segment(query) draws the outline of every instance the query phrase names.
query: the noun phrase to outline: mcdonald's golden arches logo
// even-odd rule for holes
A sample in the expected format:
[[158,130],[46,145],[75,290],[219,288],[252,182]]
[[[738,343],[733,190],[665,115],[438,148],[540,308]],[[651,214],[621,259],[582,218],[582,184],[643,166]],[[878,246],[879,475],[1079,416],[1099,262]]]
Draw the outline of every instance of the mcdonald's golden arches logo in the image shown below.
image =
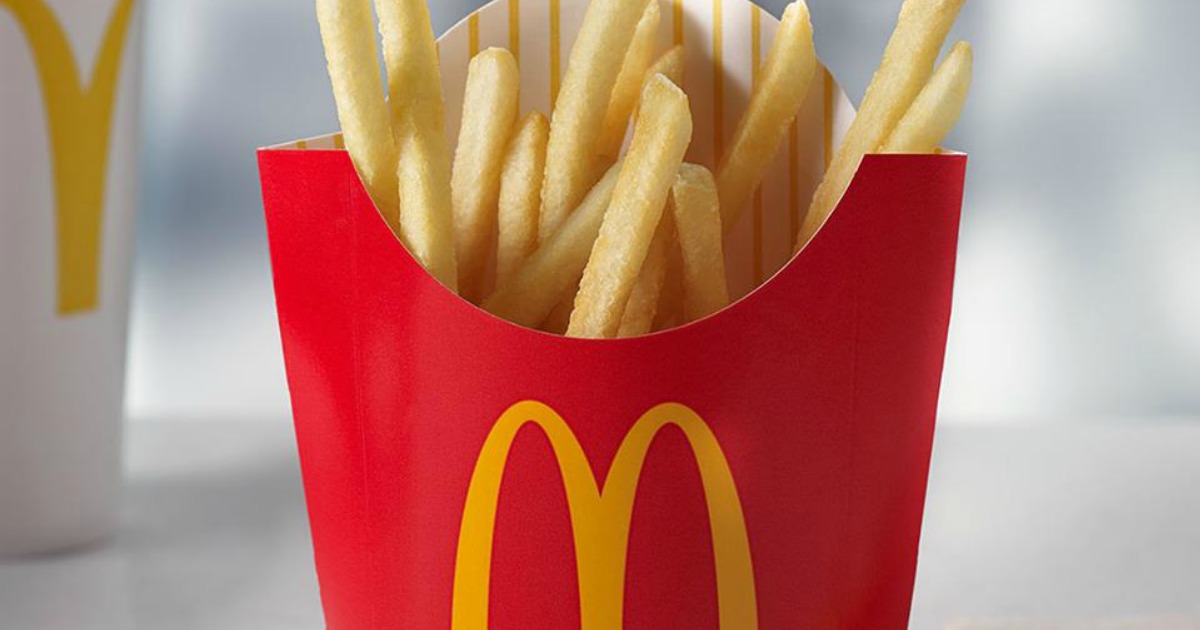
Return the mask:
[[133,12],[133,0],[118,0],[106,28],[89,84],[85,86],[73,55],[70,42],[53,12],[42,0],[0,0],[0,6],[8,9],[22,28],[31,47],[43,94],[49,129],[56,208],[57,271],[58,275],[57,306],[59,314],[68,315],[93,310],[99,305],[101,237],[106,174],[115,98],[125,40]]
[[622,627],[627,551],[634,500],[643,465],[651,444],[662,429],[672,424],[683,431],[692,449],[700,471],[710,519],[717,583],[720,628],[724,630],[752,630],[757,628],[757,604],[752,559],[742,507],[730,467],[713,432],[701,417],[684,405],[669,403],[654,407],[635,423],[617,452],[601,489],[581,444],[563,419],[545,404],[529,401],[516,404],[501,415],[481,449],[467,495],[458,543],[453,596],[453,630],[488,630],[489,589],[495,521],[501,484],[511,446],[519,430],[529,423],[538,426],[549,439],[562,474],[573,530],[583,630],[618,630]]

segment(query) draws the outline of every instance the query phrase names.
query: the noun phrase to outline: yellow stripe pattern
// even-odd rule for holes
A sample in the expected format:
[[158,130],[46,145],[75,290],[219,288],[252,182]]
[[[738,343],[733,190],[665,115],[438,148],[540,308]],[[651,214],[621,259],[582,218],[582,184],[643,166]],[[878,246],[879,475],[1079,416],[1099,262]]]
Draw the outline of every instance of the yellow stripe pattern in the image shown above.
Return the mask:
[[823,136],[825,169],[827,172],[833,158],[833,137],[834,115],[834,83],[832,75],[827,68],[823,68],[824,95],[823,100]]
[[520,0],[509,0],[509,10],[508,14],[509,22],[509,49],[519,66],[521,59],[520,51],[521,47],[520,26]]
[[550,87],[551,105],[549,109],[553,110],[558,96],[561,84],[561,13],[560,0],[549,0],[550,30]]
[[480,14],[478,12],[471,14],[468,21],[469,57],[472,58],[480,52]]
[[[509,0],[508,10],[509,30],[509,48],[520,69],[521,53],[520,0]],[[517,101],[517,111],[521,112],[522,93],[518,90]]]
[[712,10],[713,22],[713,34],[712,49],[714,90],[713,115],[714,155],[714,163],[719,163],[724,153],[724,45],[723,0],[713,0]]
[[[763,231],[763,191],[761,185],[755,192],[753,203],[753,275],[755,284],[761,284],[764,278],[764,269],[765,265],[764,256]],[[761,22],[762,11],[755,5],[750,6],[751,17],[752,89],[757,90],[761,79],[761,47],[762,43]]]
[[685,40],[684,33],[685,22],[684,9],[684,0],[673,0],[673,26],[674,30],[673,39],[675,46],[683,45]]

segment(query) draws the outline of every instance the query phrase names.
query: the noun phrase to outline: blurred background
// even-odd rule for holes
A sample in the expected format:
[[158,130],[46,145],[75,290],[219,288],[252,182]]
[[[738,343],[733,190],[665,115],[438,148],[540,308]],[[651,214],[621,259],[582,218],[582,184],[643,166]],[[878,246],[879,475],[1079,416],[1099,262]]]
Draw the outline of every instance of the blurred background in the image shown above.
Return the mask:
[[[977,0],[968,4],[955,35],[976,45],[977,77],[968,113],[949,146],[972,154],[942,417],[949,422],[1129,420],[1200,416],[1200,125],[1193,106],[1200,89],[1193,53],[1200,3],[1154,0],[1132,3],[1113,0]],[[262,418],[287,419],[288,409],[255,160],[255,147],[333,131],[337,125],[311,2],[291,0],[155,0],[147,4],[144,100],[144,176],[131,347],[128,405],[135,419]],[[895,21],[896,0],[810,0],[819,53],[858,102]],[[477,0],[431,1],[435,29],[444,30],[484,2]],[[779,15],[785,0],[762,0],[763,5]]]

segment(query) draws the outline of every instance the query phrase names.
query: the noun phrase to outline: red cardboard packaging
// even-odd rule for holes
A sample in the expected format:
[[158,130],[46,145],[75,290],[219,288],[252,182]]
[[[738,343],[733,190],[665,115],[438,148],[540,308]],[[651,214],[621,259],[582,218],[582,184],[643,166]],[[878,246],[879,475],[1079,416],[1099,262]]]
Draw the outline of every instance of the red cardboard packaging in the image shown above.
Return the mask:
[[[377,214],[346,153],[326,141],[260,151],[259,159],[283,343],[324,610],[329,628],[604,629],[902,628],[907,626],[949,317],[966,158],[960,155],[867,157],[839,208],[816,239],[770,280],[721,313],[679,329],[630,340],[588,341],[551,336],[500,321],[447,291],[416,263]],[[776,204],[763,202],[747,222],[765,222]],[[508,15],[504,2],[482,10]],[[443,64],[455,63],[443,39]],[[761,223],[743,231],[762,239]]]

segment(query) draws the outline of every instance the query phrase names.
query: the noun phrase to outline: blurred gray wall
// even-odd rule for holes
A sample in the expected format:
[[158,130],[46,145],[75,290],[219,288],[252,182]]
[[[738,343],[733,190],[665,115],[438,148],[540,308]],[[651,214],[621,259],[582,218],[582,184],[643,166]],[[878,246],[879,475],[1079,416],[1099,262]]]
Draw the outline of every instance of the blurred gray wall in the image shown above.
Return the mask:
[[[971,153],[958,285],[942,412],[949,421],[1140,419],[1200,414],[1200,130],[1195,103],[1200,94],[1195,25],[1200,23],[1200,3],[1171,0],[970,0],[955,35],[976,45],[977,79],[967,117],[949,145]],[[146,165],[131,349],[130,410],[135,418],[246,417],[285,418],[287,407],[253,148],[333,130],[337,125],[310,0],[149,0],[146,43],[144,156]],[[871,76],[895,18],[901,0],[811,0],[819,51],[857,101]],[[432,0],[435,29],[446,29],[481,2],[469,0]],[[780,14],[784,0],[764,0],[763,5]]]

